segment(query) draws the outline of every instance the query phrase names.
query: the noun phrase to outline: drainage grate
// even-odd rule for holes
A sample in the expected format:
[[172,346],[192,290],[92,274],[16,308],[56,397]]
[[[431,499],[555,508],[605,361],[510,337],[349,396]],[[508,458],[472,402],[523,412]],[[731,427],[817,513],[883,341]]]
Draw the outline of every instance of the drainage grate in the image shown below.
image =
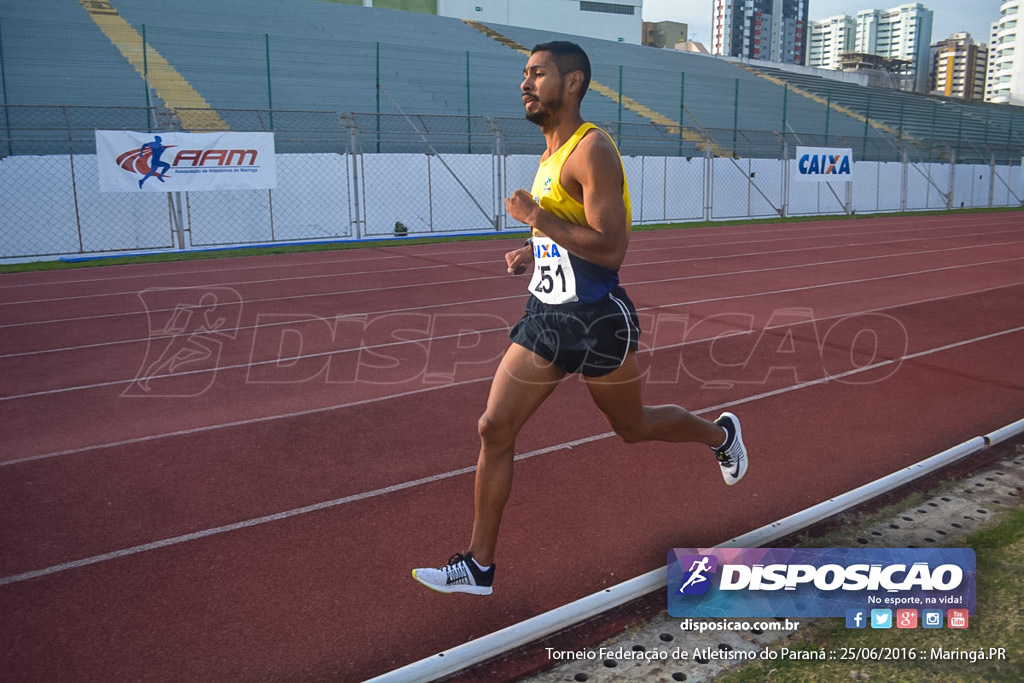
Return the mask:
[[[750,657],[754,658],[764,647],[790,635],[793,631],[710,631],[700,634],[680,630],[680,621],[664,613],[588,650],[595,653],[592,660],[564,662],[552,670],[523,680],[529,683],[550,683],[576,681],[595,683],[621,683],[645,681],[684,681],[699,683],[711,681],[726,670],[739,667]],[[1024,488],[1024,457],[1017,456],[991,466],[956,484],[955,488],[870,527],[850,529],[847,542],[850,547],[869,545],[880,547],[924,547],[940,545],[956,546],[959,540],[984,526],[998,509],[1021,505]],[[598,654],[603,647],[606,652],[644,653],[649,659],[623,659],[616,662]],[[688,653],[686,661],[672,658],[677,649]],[[752,618],[747,621],[770,621]]]

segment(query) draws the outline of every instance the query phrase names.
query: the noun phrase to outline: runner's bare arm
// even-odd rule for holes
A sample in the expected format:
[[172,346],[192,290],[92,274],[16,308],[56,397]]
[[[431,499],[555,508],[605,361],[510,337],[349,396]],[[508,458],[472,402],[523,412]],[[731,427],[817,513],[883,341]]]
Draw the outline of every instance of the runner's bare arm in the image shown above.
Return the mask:
[[623,177],[619,157],[609,139],[599,132],[586,135],[563,165],[560,182],[571,195],[583,204],[588,226],[579,226],[565,221],[542,209],[526,190],[519,190],[506,200],[506,210],[514,219],[532,226],[571,252],[588,261],[614,270],[620,266],[625,256],[629,239],[625,207],[622,196]]
[[519,275],[525,272],[529,264],[533,262],[534,258],[532,247],[525,246],[516,250],[505,253],[505,258],[508,269],[508,273],[512,275]]

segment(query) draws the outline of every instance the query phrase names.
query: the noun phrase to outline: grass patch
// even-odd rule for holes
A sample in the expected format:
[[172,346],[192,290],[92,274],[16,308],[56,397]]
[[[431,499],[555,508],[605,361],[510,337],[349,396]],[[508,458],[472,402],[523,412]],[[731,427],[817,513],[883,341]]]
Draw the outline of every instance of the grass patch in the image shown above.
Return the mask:
[[[794,650],[837,650],[841,648],[914,648],[920,655],[916,660],[864,661],[805,661],[777,660],[752,664],[716,679],[721,683],[750,683],[766,681],[784,681],[788,683],[865,680],[919,683],[974,681],[1017,683],[1024,680],[1024,567],[1024,510],[1016,509],[1003,513],[994,525],[968,536],[962,547],[974,548],[977,555],[977,610],[966,630],[930,629],[899,630],[847,629],[842,619],[820,619],[801,629],[796,635],[771,647],[776,651],[784,647]],[[988,657],[991,648],[1005,648],[1005,659],[987,658],[972,662],[968,659],[931,660],[933,647],[963,653],[982,652]]]
[[[6,264],[0,263],[0,274],[9,273],[100,267],[114,265],[157,263],[332,251],[474,241],[508,240],[522,237],[524,231],[476,235],[464,235],[354,241],[341,240],[323,243],[261,246],[131,255],[114,255],[79,261],[48,260]],[[822,215],[779,218],[692,222],[634,226],[634,231],[641,232],[672,229],[691,229],[707,227],[852,220],[874,218],[983,213],[998,213],[1023,210],[1021,207],[959,209],[950,211],[938,210],[904,213],[882,213],[847,215]]]
[[[846,512],[836,516],[835,523],[841,527],[852,524],[860,528],[866,528],[874,526],[893,517],[907,509],[921,505],[927,499],[921,492],[914,492],[897,502],[882,507],[868,514],[860,515],[855,512]],[[849,529],[840,528],[839,530],[829,532],[819,536],[814,536],[809,532],[797,536],[796,547],[817,548],[847,547],[849,543]]]

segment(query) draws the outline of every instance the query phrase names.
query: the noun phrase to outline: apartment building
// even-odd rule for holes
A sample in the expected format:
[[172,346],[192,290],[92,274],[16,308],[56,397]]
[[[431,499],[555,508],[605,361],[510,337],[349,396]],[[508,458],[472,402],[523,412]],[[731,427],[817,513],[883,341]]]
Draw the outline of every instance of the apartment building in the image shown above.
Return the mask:
[[841,56],[845,51],[873,55],[893,60],[912,62],[914,76],[912,89],[924,92],[928,85],[933,12],[920,3],[912,3],[889,9],[866,9],[859,11],[855,17],[841,15],[810,23],[807,65],[833,69],[841,68]]
[[987,80],[985,98],[987,102],[1018,105],[1024,105],[1024,47],[1024,25],[1020,24],[1022,7],[1024,0],[1010,0],[1001,4],[999,18],[991,26]]
[[803,64],[806,58],[806,42],[808,27],[808,0],[713,0],[713,21],[712,54],[784,63]]
[[985,94],[989,48],[987,44],[977,44],[968,33],[957,33],[949,38],[933,44],[932,49],[930,91],[934,94],[969,100],[982,100]]

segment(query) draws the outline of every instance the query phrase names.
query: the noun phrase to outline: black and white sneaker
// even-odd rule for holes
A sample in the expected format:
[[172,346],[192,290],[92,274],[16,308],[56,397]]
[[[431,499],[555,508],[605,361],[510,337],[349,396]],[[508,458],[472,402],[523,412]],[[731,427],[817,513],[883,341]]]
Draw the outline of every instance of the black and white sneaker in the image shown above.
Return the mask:
[[747,451],[743,442],[739,419],[733,413],[725,412],[714,422],[726,431],[727,437],[723,445],[716,449],[712,449],[716,454],[726,485],[733,485],[739,482],[746,473],[748,465]]
[[455,554],[449,560],[447,565],[439,569],[427,568],[412,569],[412,575],[417,581],[431,589],[444,593],[453,593],[458,592],[479,595],[490,595],[492,591],[492,585],[495,572],[495,565],[491,565],[486,571],[480,570],[473,559],[472,554],[468,552],[464,554]]

